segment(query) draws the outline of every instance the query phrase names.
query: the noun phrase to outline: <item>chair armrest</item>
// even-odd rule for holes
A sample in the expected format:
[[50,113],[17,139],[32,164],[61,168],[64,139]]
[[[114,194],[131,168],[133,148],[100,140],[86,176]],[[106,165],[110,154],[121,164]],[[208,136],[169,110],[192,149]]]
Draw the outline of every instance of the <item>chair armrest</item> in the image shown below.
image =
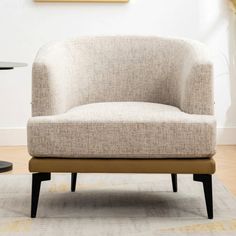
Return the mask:
[[71,85],[66,81],[70,75],[69,71],[68,73],[71,57],[67,49],[66,51],[65,45],[61,42],[56,42],[45,45],[39,51],[33,64],[32,77],[32,116],[42,116],[59,114],[64,112],[70,108],[70,101],[67,100],[68,88]]
[[183,65],[181,73],[182,83],[181,87],[181,91],[180,108],[185,112],[192,114],[196,114],[213,115],[214,113],[213,80],[213,65],[210,59],[209,53],[206,47],[199,43],[190,41],[188,42],[187,53]]

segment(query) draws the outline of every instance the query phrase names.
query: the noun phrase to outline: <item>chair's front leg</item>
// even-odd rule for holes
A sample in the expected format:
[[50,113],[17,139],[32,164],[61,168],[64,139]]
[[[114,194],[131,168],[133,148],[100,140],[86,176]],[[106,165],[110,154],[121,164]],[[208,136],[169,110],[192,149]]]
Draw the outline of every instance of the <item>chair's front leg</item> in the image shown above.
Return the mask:
[[51,173],[36,173],[32,174],[32,190],[31,207],[31,218],[35,218],[37,213],[38,202],[39,198],[41,183],[42,181],[46,181],[51,179]]
[[212,175],[208,174],[194,174],[193,177],[194,181],[198,181],[203,183],[205,198],[207,210],[208,216],[209,219],[213,219],[213,204],[212,187]]

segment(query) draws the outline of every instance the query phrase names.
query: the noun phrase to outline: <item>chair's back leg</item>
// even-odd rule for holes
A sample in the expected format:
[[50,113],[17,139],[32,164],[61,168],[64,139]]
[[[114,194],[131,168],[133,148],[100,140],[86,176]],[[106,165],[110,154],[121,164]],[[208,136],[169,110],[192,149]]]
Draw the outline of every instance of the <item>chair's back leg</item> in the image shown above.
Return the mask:
[[72,173],[71,176],[71,192],[75,192],[76,187],[77,173]]
[[198,181],[203,183],[205,198],[207,210],[208,216],[209,219],[213,219],[213,204],[212,187],[212,175],[208,174],[194,174],[193,177],[194,181]]
[[51,178],[51,174],[49,173],[35,173],[33,174],[32,175],[32,190],[31,207],[31,218],[35,218],[37,213],[38,202],[39,198],[41,183],[43,181],[50,180]]
[[177,174],[171,174],[172,183],[173,191],[173,192],[177,192],[177,188],[178,190],[177,185]]

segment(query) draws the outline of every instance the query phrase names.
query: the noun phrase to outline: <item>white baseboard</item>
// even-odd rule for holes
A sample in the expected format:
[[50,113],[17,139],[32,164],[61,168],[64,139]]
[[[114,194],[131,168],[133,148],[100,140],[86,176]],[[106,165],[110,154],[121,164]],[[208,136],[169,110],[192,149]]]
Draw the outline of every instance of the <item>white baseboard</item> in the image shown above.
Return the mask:
[[[13,128],[0,128],[0,146],[11,146],[26,145],[27,143],[27,139],[26,128],[24,127],[15,127]],[[217,144],[220,145],[235,145],[236,143],[236,127],[228,127],[224,128],[218,127],[217,130]]]
[[0,146],[14,146],[27,145],[27,138],[26,129],[25,127],[3,128],[1,126],[0,131]]
[[217,144],[220,145],[235,145],[236,143],[236,127],[218,127],[217,130]]

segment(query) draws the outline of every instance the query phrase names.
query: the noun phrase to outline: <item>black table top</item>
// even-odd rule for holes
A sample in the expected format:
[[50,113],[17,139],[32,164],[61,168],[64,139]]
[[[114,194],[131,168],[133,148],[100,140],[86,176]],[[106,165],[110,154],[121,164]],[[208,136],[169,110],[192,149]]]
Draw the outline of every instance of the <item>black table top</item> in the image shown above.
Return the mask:
[[10,62],[0,62],[0,70],[3,70],[12,69],[16,67],[24,67],[28,65],[25,63]]

